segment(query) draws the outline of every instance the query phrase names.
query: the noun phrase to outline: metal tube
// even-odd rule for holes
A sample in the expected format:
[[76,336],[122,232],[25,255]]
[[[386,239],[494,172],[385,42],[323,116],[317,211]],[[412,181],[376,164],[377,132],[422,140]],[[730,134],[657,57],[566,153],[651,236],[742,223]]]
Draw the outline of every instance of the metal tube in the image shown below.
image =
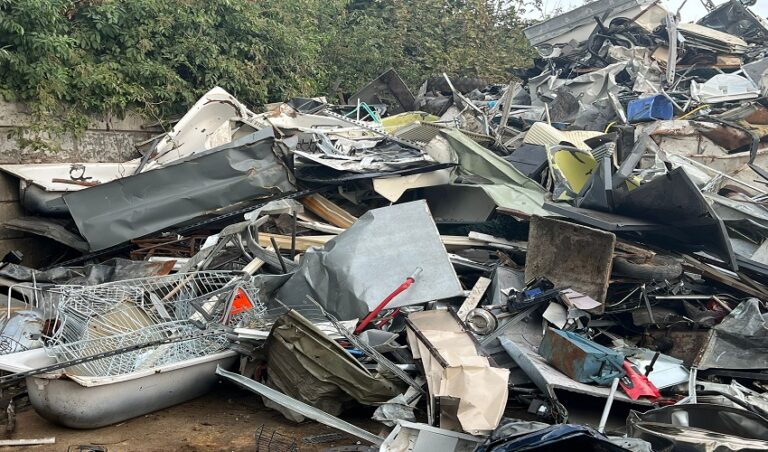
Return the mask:
[[286,265],[281,254],[278,246],[276,241],[274,237],[270,237],[270,240],[273,248],[278,258],[283,274],[287,274],[288,272]]
[[297,223],[297,212],[294,210],[292,210],[292,218],[291,241],[291,245],[290,256],[291,260],[294,260],[296,252],[296,245]]
[[688,386],[688,390],[689,394],[688,399],[688,403],[696,404],[697,402],[696,386],[697,376],[697,366],[691,366],[689,379]]
[[617,390],[620,378],[614,378],[612,382],[610,392],[608,398],[604,407],[598,428],[598,432],[603,433],[605,429],[606,425],[610,412]]

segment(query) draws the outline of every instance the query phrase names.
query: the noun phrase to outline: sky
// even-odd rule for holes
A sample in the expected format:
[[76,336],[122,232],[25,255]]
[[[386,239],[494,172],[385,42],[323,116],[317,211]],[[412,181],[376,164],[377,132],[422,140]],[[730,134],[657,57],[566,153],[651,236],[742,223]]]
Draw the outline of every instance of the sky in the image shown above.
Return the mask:
[[[683,7],[681,11],[681,20],[684,22],[694,22],[705,15],[707,11],[700,0],[688,0]],[[561,8],[566,11],[585,4],[583,0],[543,0],[544,6],[547,13],[556,9]],[[768,17],[768,0],[757,0],[756,4],[749,8],[756,14],[763,17]],[[666,8],[671,11],[676,11],[683,2],[683,0],[662,0]],[[722,0],[712,0],[716,6],[726,2]]]

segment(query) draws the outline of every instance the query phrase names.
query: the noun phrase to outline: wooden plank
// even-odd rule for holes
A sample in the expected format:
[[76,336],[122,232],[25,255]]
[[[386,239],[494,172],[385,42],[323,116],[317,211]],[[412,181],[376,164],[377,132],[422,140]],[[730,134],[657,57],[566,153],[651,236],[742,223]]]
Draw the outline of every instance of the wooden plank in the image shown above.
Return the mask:
[[300,199],[301,203],[309,210],[335,226],[346,229],[352,225],[358,219],[320,194],[312,194]]
[[568,287],[593,299],[602,304],[595,313],[603,313],[611,273],[615,241],[615,235],[609,232],[548,217],[533,216],[530,225],[528,247],[525,269],[525,281],[540,277],[546,277],[557,287]]
[[328,234],[338,234],[344,231],[344,229],[325,223],[317,221],[305,221],[297,221],[297,224],[303,227],[320,232]]
[[470,293],[464,301],[456,314],[462,321],[466,321],[466,317],[469,312],[476,307],[491,283],[491,279],[483,277],[480,277],[471,290]]
[[762,284],[756,281],[740,271],[736,273],[738,274],[740,280],[744,281],[744,283],[761,292],[766,296],[768,296],[768,288]]
[[688,255],[684,255],[684,266],[691,268],[700,273],[702,277],[716,281],[729,286],[739,291],[762,300],[768,299],[765,294],[720,271],[715,268],[703,263]]
[[[441,236],[441,240],[446,248],[457,249],[475,247],[482,247],[486,246],[486,242],[476,240],[461,236]],[[313,235],[309,236],[296,236],[296,251],[305,251],[311,247],[321,247],[327,242],[338,235]],[[281,249],[286,248],[290,248],[291,237],[287,235],[276,234],[260,232],[258,236],[258,241],[261,246],[266,247],[271,246],[270,238],[274,238]]]
[[487,234],[471,231],[468,235],[469,238],[478,241],[485,242],[490,245],[496,244],[514,248],[522,249],[524,252],[527,248],[527,241],[520,241],[518,240],[512,241],[497,237]]
[[639,256],[645,258],[646,262],[654,257],[656,254],[655,252],[645,249],[622,240],[617,239],[615,245],[615,249],[623,251],[631,255]]
[[0,440],[0,447],[13,446],[26,446],[48,444],[55,444],[55,437],[47,437],[49,438],[29,439],[12,439]]

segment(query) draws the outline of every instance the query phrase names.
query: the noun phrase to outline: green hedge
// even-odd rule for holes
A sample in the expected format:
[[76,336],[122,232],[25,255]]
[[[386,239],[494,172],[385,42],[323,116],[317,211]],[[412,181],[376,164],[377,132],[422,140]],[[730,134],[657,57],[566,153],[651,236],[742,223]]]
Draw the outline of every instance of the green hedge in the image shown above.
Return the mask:
[[493,82],[509,79],[509,67],[526,64],[530,53],[514,10],[497,6],[506,2],[482,0],[355,0],[0,0],[0,94],[7,99],[26,102],[47,128],[54,122],[65,132],[84,128],[87,113],[120,114],[132,108],[151,118],[167,118],[184,112],[203,92],[218,84],[251,106],[299,95],[335,95],[339,90],[350,92],[389,67],[395,67],[413,87],[426,77],[446,71],[453,75],[483,76]]

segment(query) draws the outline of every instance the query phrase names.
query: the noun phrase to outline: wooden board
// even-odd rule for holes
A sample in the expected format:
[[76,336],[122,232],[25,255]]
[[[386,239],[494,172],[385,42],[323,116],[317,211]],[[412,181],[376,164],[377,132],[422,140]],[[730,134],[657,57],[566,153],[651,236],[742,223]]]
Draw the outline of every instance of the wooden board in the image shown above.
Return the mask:
[[540,277],[545,277],[554,283],[556,288],[569,288],[588,296],[601,303],[601,307],[594,311],[602,314],[611,272],[614,249],[616,239],[615,234],[596,229],[547,217],[533,216],[531,220],[525,271],[525,281]]
[[320,194],[311,194],[301,199],[301,202],[307,209],[333,225],[342,228],[348,228],[358,219]]

